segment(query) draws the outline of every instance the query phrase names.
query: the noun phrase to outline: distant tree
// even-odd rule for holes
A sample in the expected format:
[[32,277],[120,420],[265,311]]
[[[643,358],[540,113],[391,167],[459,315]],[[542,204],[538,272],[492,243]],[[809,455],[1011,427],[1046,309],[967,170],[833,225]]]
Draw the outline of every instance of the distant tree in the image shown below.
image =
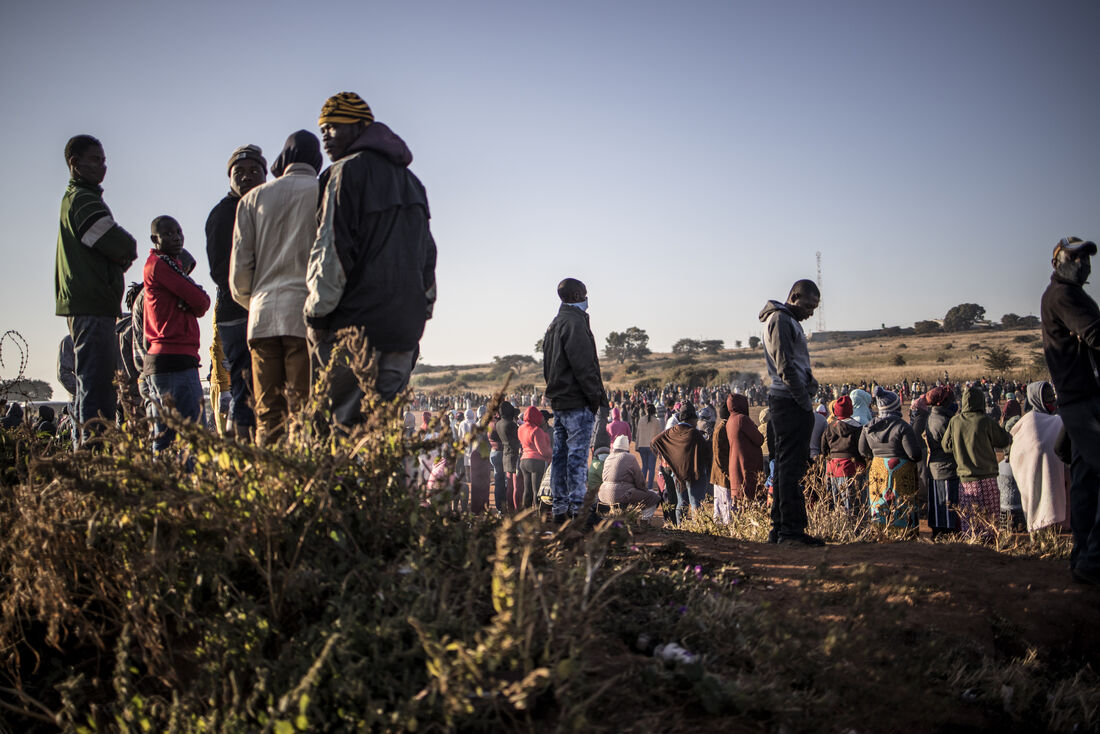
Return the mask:
[[1031,315],[1021,317],[1017,328],[1039,328],[1041,325],[1041,321],[1039,317]]
[[612,332],[606,337],[605,354],[609,359],[613,359],[621,363],[628,359],[641,359],[651,353],[648,347],[649,336],[645,331],[637,327],[631,327],[624,332]]
[[740,349],[744,346],[742,340],[735,340],[734,344],[736,349]]
[[916,321],[914,325],[914,330],[917,335],[926,334],[937,333],[942,330],[941,326],[936,322],[931,320]]
[[1011,313],[1007,313],[1002,316],[1001,325],[1005,328],[1011,329],[1019,327],[1020,318],[1017,314]]
[[943,329],[950,332],[964,331],[972,328],[976,321],[983,318],[986,310],[981,305],[970,303],[964,303],[952,307],[945,315]]
[[888,337],[899,336],[901,333],[901,329],[899,326],[895,326],[887,327],[883,326],[880,330],[879,335],[881,336]]
[[1019,360],[1011,352],[1007,347],[990,347],[984,359],[984,363],[988,369],[994,372],[1002,373],[1014,368],[1019,364]]
[[699,343],[702,352],[707,354],[716,355],[724,348],[724,340],[704,340]]
[[39,379],[19,379],[5,385],[3,397],[9,400],[24,401],[46,401],[52,399],[53,389],[47,382]]
[[699,341],[688,338],[682,338],[673,344],[671,351],[675,354],[696,354],[702,351],[702,345]]
[[903,366],[907,363],[903,355],[897,352],[893,357],[892,363],[896,366]]
[[544,341],[545,337],[542,337],[537,340],[535,344],[534,351],[539,354],[542,354],[544,350]]
[[754,350],[761,345],[761,339],[756,336],[751,336],[748,341],[749,348]]
[[537,362],[532,356],[521,354],[512,354],[501,356],[494,356],[491,371],[494,374],[503,374],[510,371],[519,372],[524,366],[537,364]]

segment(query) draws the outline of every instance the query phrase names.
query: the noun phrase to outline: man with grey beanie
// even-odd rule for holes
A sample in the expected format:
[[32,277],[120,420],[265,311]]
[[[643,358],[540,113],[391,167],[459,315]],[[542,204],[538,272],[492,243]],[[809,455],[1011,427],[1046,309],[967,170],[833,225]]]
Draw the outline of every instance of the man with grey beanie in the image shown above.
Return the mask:
[[267,164],[259,145],[243,145],[233,151],[226,166],[231,186],[229,193],[211,210],[205,225],[207,252],[211,277],[216,286],[215,321],[224,354],[229,364],[231,398],[227,423],[235,435],[250,439],[255,425],[255,417],[250,404],[252,399],[251,376],[251,357],[246,339],[248,311],[234,301],[229,285],[229,275],[233,236],[237,207],[243,196],[266,180]]
[[1083,288],[1091,273],[1090,257],[1097,254],[1097,244],[1074,237],[1065,237],[1056,244],[1052,258],[1053,274],[1041,300],[1041,315],[1044,355],[1057,396],[1058,411],[1072,447],[1070,494],[1070,521],[1075,543],[1070,558],[1071,572],[1077,581],[1100,586],[1100,454],[1095,450],[1100,444],[1100,309]]

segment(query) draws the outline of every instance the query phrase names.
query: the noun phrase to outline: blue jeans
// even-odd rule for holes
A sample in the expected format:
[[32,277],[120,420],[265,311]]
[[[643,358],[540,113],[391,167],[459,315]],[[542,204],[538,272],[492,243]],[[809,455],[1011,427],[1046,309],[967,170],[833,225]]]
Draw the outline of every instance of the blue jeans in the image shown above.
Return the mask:
[[[76,425],[81,426],[97,418],[112,424],[116,417],[116,394],[113,382],[119,351],[115,329],[115,318],[108,316],[69,316],[67,321],[74,344],[76,391],[74,399]],[[73,436],[74,448],[79,446],[92,431],[88,429],[78,430],[74,427]]]
[[508,495],[506,485],[506,476],[503,467],[503,455],[501,451],[497,450],[491,450],[489,460],[493,473],[494,498],[496,510],[501,513],[505,512],[508,507]]
[[152,417],[155,421],[153,452],[157,453],[169,447],[175,437],[175,432],[160,420],[160,412],[164,398],[170,398],[176,411],[184,418],[198,422],[200,415],[200,406],[203,396],[198,369],[189,369],[172,372],[155,374],[146,377],[151,392],[155,399],[152,403]]
[[645,483],[648,488],[652,489],[655,485],[656,461],[656,456],[649,447],[641,447],[637,449],[641,459],[641,466]]
[[1094,397],[1059,406],[1058,413],[1061,417],[1072,446],[1072,462],[1070,466],[1070,520],[1074,541],[1074,547],[1071,553],[1071,567],[1081,567],[1095,573],[1100,571],[1100,454],[1096,451],[1100,443],[1100,398]]
[[702,477],[690,482],[685,482],[676,477],[674,481],[677,499],[675,510],[675,518],[677,526],[681,523],[689,505],[694,514],[705,498],[709,483],[707,477]]
[[586,408],[570,410],[555,411],[551,477],[551,486],[554,515],[575,515],[581,510],[587,490],[588,452],[596,416],[592,411]]
[[229,324],[217,324],[224,355],[229,364],[230,383],[230,404],[227,419],[242,427],[255,427],[255,418],[251,403],[252,395],[251,354],[247,342],[247,319]]

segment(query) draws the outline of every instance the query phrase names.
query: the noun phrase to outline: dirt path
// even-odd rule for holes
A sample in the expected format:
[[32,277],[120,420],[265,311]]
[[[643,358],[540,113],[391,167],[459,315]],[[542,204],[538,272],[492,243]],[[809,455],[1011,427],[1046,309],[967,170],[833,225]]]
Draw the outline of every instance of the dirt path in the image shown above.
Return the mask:
[[834,544],[819,548],[781,546],[664,529],[648,529],[637,535],[638,543],[653,548],[680,541],[697,564],[735,567],[744,574],[745,592],[776,604],[818,609],[820,622],[862,612],[849,608],[854,589],[871,586],[881,592],[884,601],[896,611],[899,625],[941,630],[947,638],[967,638],[991,653],[1022,655],[1030,646],[1057,654],[1071,651],[1095,662],[1100,660],[1100,589],[1073,582],[1065,561],[1016,558],[983,547],[957,543],[932,543],[924,539],[910,542]]

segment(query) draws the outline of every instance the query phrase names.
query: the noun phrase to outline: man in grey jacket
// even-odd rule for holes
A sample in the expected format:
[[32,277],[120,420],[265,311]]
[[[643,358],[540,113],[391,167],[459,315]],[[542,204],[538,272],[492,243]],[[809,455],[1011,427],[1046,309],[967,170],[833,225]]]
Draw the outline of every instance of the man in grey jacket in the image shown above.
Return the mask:
[[770,448],[775,463],[774,496],[770,542],[810,545],[823,545],[823,541],[806,533],[807,519],[801,483],[810,461],[809,446],[814,425],[813,402],[819,383],[813,378],[806,338],[800,323],[812,316],[820,301],[820,291],[812,280],[800,280],[793,284],[785,304],[770,299],[758,317],[765,326],[764,346],[766,362],[769,374],[768,397],[771,426],[775,436],[775,446]]

